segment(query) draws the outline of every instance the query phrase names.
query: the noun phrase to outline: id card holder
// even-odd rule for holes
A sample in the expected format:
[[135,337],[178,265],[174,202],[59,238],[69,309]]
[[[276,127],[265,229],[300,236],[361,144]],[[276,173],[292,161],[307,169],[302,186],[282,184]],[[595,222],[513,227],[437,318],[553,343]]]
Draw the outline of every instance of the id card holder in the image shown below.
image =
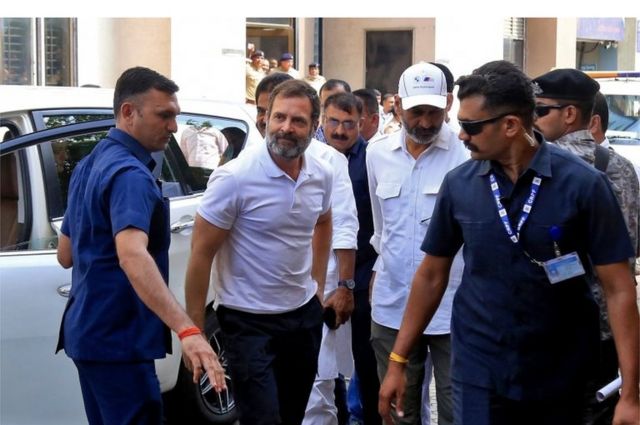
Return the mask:
[[553,284],[575,277],[585,274],[585,271],[579,257],[576,252],[573,252],[562,256],[554,258],[543,263],[544,270],[550,282]]

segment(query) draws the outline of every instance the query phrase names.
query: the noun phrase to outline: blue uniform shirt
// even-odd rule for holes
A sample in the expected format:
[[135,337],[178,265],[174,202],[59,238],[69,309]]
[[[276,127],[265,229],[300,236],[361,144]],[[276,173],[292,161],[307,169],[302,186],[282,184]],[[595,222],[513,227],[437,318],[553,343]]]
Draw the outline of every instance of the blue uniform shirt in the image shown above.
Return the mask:
[[[555,225],[562,230],[558,244],[562,254],[577,252],[588,275],[593,273],[590,263],[601,265],[627,260],[633,253],[623,218],[606,176],[576,156],[540,140],[541,145],[527,169],[514,185],[498,164],[487,161],[469,161],[454,169],[445,177],[422,249],[430,255],[453,257],[462,244],[465,266],[461,284],[454,300],[452,318],[452,379],[495,390],[499,395],[518,400],[552,398],[581,390],[598,351],[599,331],[597,306],[593,299],[585,275],[554,284],[550,283],[542,267],[531,262],[524,252],[540,262],[555,258],[550,228]],[[502,200],[514,229],[530,191],[533,177],[539,173],[542,183],[529,217],[521,231],[519,244],[515,244],[509,239],[499,215],[489,182],[490,172],[495,174],[502,196]]]
[[72,288],[62,321],[58,349],[64,348],[68,356],[76,360],[107,361],[133,361],[160,358],[171,350],[170,332],[157,316],[140,300],[119,264],[115,244],[115,237],[118,232],[131,227],[144,231],[149,237],[148,251],[154,259],[164,279],[168,282],[168,250],[170,242],[168,201],[163,198],[159,185],[151,172],[155,163],[149,152],[127,133],[114,128],[74,170],[70,183],[68,203],[61,232],[71,239],[73,261]]
[[373,268],[377,255],[370,242],[372,236],[374,231],[373,227],[372,210],[368,182],[366,164],[366,152],[367,142],[359,135],[358,141],[346,152],[349,173],[352,184],[358,216],[359,226],[357,237],[357,246],[354,279],[356,283],[356,290],[368,290]]

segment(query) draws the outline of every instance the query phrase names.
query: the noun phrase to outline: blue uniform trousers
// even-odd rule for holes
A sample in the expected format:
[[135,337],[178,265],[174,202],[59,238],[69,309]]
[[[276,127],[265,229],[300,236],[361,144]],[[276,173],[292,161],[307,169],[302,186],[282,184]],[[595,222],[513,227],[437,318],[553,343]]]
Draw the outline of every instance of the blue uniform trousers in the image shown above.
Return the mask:
[[158,381],[153,361],[129,362],[110,362],[82,361],[74,360],[79,376],[86,414],[90,425],[162,425],[162,400]]

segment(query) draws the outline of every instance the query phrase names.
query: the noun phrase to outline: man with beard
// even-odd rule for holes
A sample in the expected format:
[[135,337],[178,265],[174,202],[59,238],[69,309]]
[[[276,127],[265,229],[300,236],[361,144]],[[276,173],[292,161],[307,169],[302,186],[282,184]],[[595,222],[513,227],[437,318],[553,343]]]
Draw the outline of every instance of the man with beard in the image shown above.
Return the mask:
[[380,380],[385,376],[390,361],[406,363],[408,381],[403,403],[405,416],[396,418],[398,424],[420,424],[425,358],[430,354],[434,369],[439,424],[452,424],[452,412],[450,372],[450,322],[452,301],[461,278],[463,263],[458,253],[449,277],[449,286],[431,324],[422,330],[423,335],[412,351],[400,357],[391,352],[405,310],[413,276],[425,254],[419,248],[428,228],[438,192],[446,174],[470,157],[451,127],[444,125],[446,112],[453,99],[447,88],[444,74],[440,69],[430,63],[419,63],[406,69],[400,77],[398,93],[395,98],[395,105],[401,113],[403,129],[380,140],[368,149],[366,162],[369,186],[372,199],[374,232],[371,243],[380,256],[377,264],[372,296],[372,343],[377,360]]
[[[325,160],[330,164],[334,172],[333,189],[331,201],[333,232],[331,247],[332,251],[329,260],[324,295],[324,308],[334,310],[336,318],[334,325],[337,329],[330,329],[327,325],[323,326],[323,334],[319,357],[318,371],[305,413],[305,424],[334,423],[338,414],[333,394],[334,383],[333,377],[337,376],[338,359],[348,357],[346,361],[351,364],[350,344],[344,344],[345,332],[347,339],[351,326],[341,326],[348,321],[354,306],[353,290],[348,287],[353,278],[357,241],[358,221],[355,201],[349,176],[347,159],[339,151],[313,138],[305,154]],[[268,107],[270,94],[276,86],[284,81],[291,80],[291,76],[281,73],[275,73],[264,78],[256,89],[257,107],[257,119],[256,126],[262,135],[266,136],[266,111]]]
[[267,109],[266,143],[247,150],[235,160],[217,168],[211,176],[196,217],[185,287],[187,310],[197,326],[204,326],[207,293],[213,261],[213,280],[216,296],[216,314],[225,340],[231,375],[241,423],[254,425],[301,424],[316,372],[322,331],[322,299],[331,239],[331,199],[333,174],[328,164],[305,153],[316,128],[320,112],[319,99],[314,89],[302,81],[292,80],[278,85],[272,92]]

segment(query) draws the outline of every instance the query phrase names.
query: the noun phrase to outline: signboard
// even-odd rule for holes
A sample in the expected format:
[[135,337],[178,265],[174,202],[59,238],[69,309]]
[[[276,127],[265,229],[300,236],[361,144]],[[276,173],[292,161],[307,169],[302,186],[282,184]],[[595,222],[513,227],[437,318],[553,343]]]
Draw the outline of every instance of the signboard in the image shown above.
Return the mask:
[[577,39],[621,41],[624,39],[624,18],[578,18],[577,33],[576,35]]

